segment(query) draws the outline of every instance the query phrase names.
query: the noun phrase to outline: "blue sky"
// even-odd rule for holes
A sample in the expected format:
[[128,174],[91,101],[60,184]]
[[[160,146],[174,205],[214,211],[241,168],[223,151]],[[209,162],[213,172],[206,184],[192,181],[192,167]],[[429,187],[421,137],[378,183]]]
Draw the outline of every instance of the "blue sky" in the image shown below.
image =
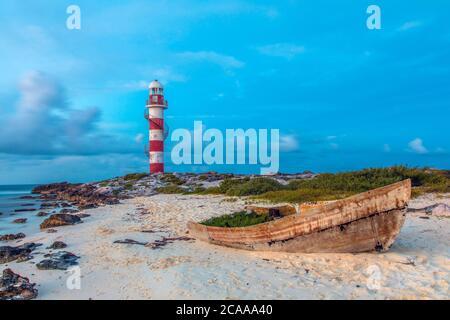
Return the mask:
[[[280,170],[284,172],[315,171],[337,171],[398,164],[450,168],[450,135],[448,129],[450,114],[450,30],[448,1],[353,1],[239,1],[21,1],[5,0],[0,2],[0,184],[49,182],[58,180],[83,181],[95,180],[148,169],[144,151],[148,125],[142,116],[147,93],[146,84],[156,78],[164,83],[170,106],[166,115],[170,128],[193,128],[193,120],[201,120],[207,128],[279,128],[281,133]],[[168,152],[165,159],[168,171],[224,171],[259,172],[259,167],[244,167],[173,166]],[[382,30],[368,30],[366,8],[372,4],[381,6]],[[81,7],[81,30],[68,30],[66,9],[71,3]]]

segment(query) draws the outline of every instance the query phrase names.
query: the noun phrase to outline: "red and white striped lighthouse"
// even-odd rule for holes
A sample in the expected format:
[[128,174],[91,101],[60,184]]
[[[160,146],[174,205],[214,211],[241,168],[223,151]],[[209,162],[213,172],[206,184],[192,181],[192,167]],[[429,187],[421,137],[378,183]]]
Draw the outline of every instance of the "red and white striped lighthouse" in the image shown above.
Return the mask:
[[164,110],[168,107],[168,103],[164,98],[164,89],[160,82],[153,80],[149,86],[149,97],[146,104],[146,117],[149,122],[149,151],[150,173],[164,173],[164,140],[165,136],[164,121]]

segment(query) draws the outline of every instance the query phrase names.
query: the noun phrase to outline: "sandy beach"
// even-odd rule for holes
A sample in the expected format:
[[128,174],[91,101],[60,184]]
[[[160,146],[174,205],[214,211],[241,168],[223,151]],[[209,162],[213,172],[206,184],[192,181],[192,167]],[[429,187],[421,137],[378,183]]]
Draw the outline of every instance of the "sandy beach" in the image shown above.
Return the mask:
[[[33,259],[22,263],[13,262],[2,265],[11,269],[35,282],[39,291],[38,299],[449,299],[450,265],[450,220],[447,213],[439,215],[428,215],[423,211],[409,212],[404,226],[397,240],[387,253],[340,254],[305,254],[252,252],[220,247],[184,238],[175,240],[157,248],[136,244],[113,243],[118,240],[130,239],[144,243],[153,243],[166,238],[188,237],[186,223],[190,220],[198,221],[242,209],[249,202],[243,198],[232,198],[221,196],[158,195],[128,199],[119,204],[81,211],[90,215],[80,224],[58,228],[56,233],[41,232],[30,234],[24,239],[9,242],[8,246],[30,242],[43,243],[33,254]],[[56,270],[38,270],[35,264],[43,259],[43,254],[51,252],[47,247],[55,241],[63,241],[68,245],[66,250],[80,256],[81,289],[68,289],[66,281],[72,272]],[[421,208],[437,203],[450,204],[450,195],[440,196],[428,194],[410,201],[410,208]]]

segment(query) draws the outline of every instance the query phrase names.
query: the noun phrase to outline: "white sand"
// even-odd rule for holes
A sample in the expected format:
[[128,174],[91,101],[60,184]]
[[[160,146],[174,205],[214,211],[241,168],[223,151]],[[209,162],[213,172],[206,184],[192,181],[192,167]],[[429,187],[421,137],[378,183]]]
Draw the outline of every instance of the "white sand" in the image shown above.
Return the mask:
[[[93,216],[85,219],[83,224],[58,228],[58,232],[54,234],[40,232],[14,244],[33,241],[44,244],[37,252],[45,253],[50,250],[44,249],[56,239],[68,243],[67,250],[81,256],[80,263],[82,277],[80,290],[68,290],[65,282],[70,273],[63,271],[41,271],[31,262],[10,263],[9,267],[38,284],[40,299],[218,299],[449,299],[450,263],[450,218],[432,216],[427,220],[418,218],[426,213],[410,213],[399,237],[389,252],[380,254],[375,253],[355,254],[292,254],[243,251],[215,246],[197,241],[177,241],[157,250],[139,245],[113,244],[113,241],[128,238],[145,242],[159,239],[163,236],[186,236],[186,222],[191,219],[198,221],[213,216],[240,210],[245,204],[244,199],[232,203],[221,196],[201,196],[157,195],[126,200],[122,205],[111,206],[85,211]],[[410,202],[410,207],[420,208],[438,202],[450,204],[450,197],[438,198],[428,195]],[[43,254],[35,254],[34,264],[43,259]],[[139,207],[145,207],[149,213],[144,215],[139,213]],[[144,233],[140,230],[153,230],[157,233]]]

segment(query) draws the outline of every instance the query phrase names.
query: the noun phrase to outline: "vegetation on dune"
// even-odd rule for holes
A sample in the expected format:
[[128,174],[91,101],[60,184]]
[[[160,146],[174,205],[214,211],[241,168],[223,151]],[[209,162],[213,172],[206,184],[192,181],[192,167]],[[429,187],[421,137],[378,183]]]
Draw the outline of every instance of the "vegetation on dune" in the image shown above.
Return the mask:
[[207,226],[224,227],[244,227],[258,224],[270,221],[269,214],[264,214],[260,215],[253,213],[247,213],[246,211],[242,211],[231,214],[218,217],[211,218],[200,223]]
[[322,189],[300,188],[302,189],[290,190],[285,190],[268,192],[258,196],[253,197],[256,199],[262,199],[270,201],[275,203],[280,202],[299,203],[320,201],[335,200],[341,199],[349,196],[354,194],[350,192],[336,191],[332,190]]
[[175,185],[181,185],[185,182],[184,181],[177,177],[173,174],[169,173],[170,174],[165,174],[161,177],[161,181],[162,181]]
[[186,191],[187,190],[177,185],[172,185],[174,184],[166,186],[157,188],[156,187],[156,191],[159,193],[164,194],[176,194],[185,193]]
[[263,199],[275,202],[293,202],[298,203],[314,201],[336,200],[355,194],[384,186],[407,179],[411,179],[413,188],[413,197],[428,192],[434,192],[441,193],[450,192],[450,171],[435,170],[424,168],[410,168],[403,166],[396,166],[387,168],[373,168],[356,171],[332,174],[322,174],[312,179],[291,180],[287,185],[283,185],[274,179],[267,177],[260,177],[252,178],[248,177],[235,179],[227,178],[217,187],[206,188],[198,186],[190,190],[179,187],[181,180],[172,175],[165,175],[166,182],[171,182],[168,186],[156,189],[161,193],[176,193],[205,195],[210,194],[224,194],[230,196],[252,196],[257,199]]
[[139,180],[149,175],[145,173],[130,173],[132,174],[128,174],[123,177],[124,180],[127,181],[135,180]]
[[205,189],[202,194],[215,193],[219,193],[231,196],[253,196],[258,199],[265,199],[274,202],[295,202],[299,203],[303,202],[333,200],[340,199],[355,194],[391,184],[400,181],[407,179],[411,179],[413,188],[413,197],[428,192],[450,192],[450,171],[433,170],[425,168],[410,168],[403,166],[395,166],[387,168],[373,168],[356,171],[333,174],[322,174],[312,179],[294,180],[290,181],[287,185],[283,185],[273,179],[265,177],[233,179],[226,179],[217,187],[211,190]]
[[229,196],[242,196],[257,195],[272,191],[282,190],[283,186],[277,181],[273,179],[264,177],[259,177],[251,179],[247,177],[242,179],[225,179],[219,186],[219,190],[223,193]]
[[293,180],[286,186],[284,190],[266,193],[257,198],[266,199],[275,202],[304,202],[313,201],[334,200],[346,197],[355,194],[384,186],[407,179],[411,179],[413,188],[413,197],[426,192],[450,192],[450,180],[448,176],[441,171],[417,168],[410,168],[403,166],[397,166],[386,168],[373,168],[357,171],[332,174],[322,174],[313,179],[305,180]]

